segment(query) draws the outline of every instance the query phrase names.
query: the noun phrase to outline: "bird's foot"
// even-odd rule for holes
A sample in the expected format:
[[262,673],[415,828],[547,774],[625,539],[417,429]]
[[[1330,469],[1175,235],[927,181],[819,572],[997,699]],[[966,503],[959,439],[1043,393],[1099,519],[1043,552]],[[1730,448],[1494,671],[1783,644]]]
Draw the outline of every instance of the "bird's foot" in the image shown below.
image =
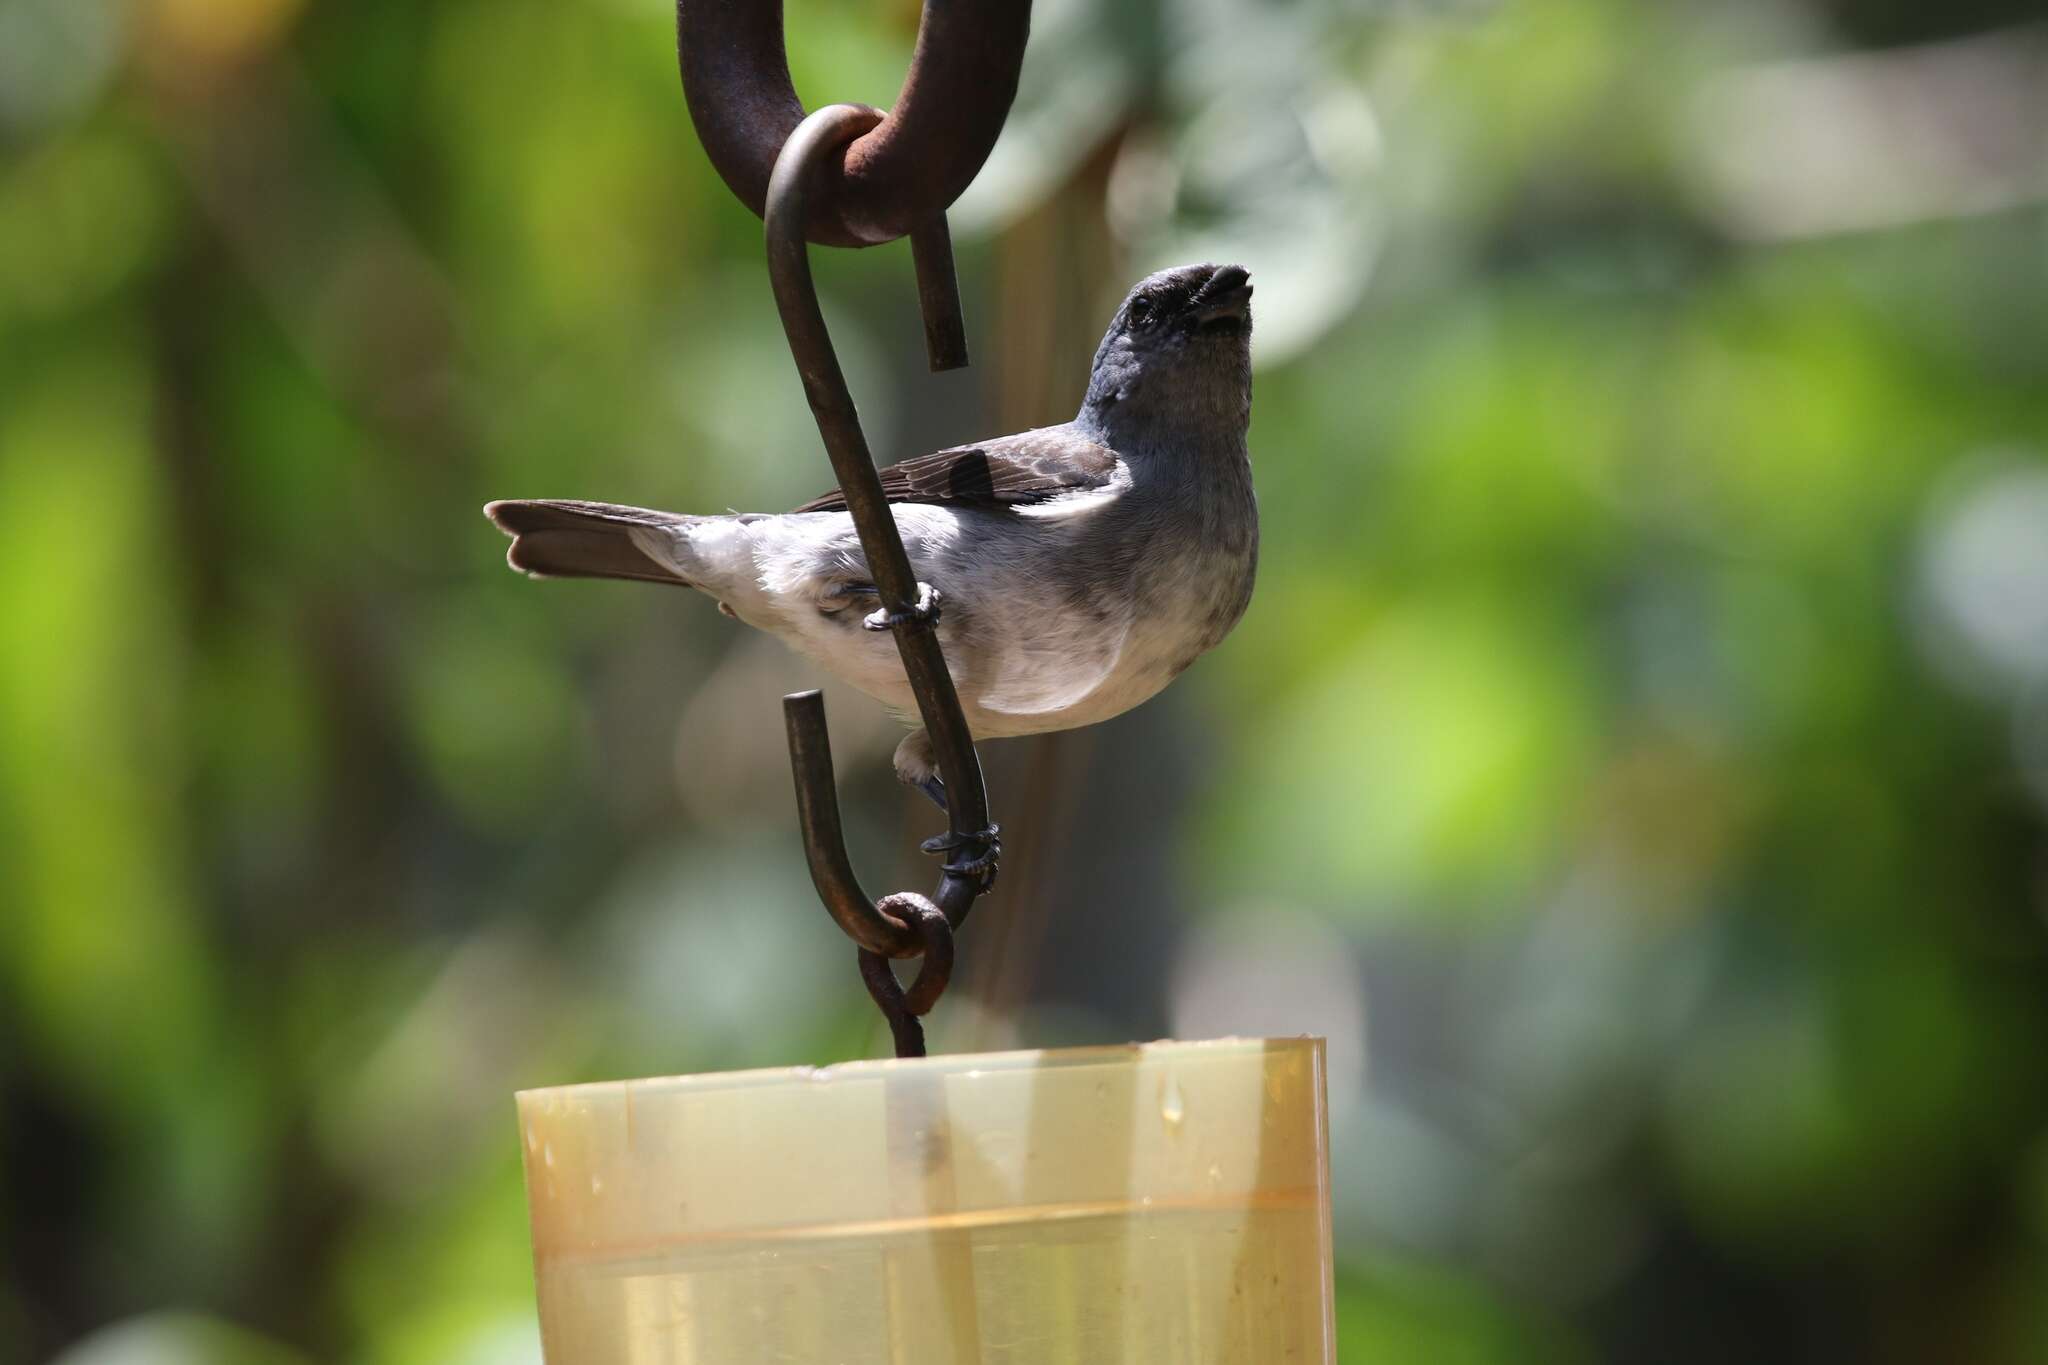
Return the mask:
[[917,600],[902,612],[891,612],[886,607],[878,609],[864,618],[862,624],[865,629],[876,632],[887,631],[902,623],[922,621],[936,626],[939,620],[942,597],[939,591],[931,585],[920,581],[917,585]]
[[984,881],[984,890],[993,888],[1001,852],[999,826],[992,824],[986,828],[970,834],[955,835],[950,832],[923,841],[920,846],[925,853],[950,855],[942,866],[944,871],[957,876],[978,878]]

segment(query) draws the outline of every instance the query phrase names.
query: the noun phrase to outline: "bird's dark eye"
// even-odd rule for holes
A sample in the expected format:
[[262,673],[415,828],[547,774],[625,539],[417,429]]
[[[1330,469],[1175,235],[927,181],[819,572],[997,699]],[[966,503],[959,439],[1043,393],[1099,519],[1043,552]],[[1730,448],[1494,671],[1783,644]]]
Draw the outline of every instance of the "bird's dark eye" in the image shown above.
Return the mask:
[[1149,322],[1153,309],[1152,301],[1144,296],[1132,301],[1129,311],[1129,316],[1132,323],[1141,325]]

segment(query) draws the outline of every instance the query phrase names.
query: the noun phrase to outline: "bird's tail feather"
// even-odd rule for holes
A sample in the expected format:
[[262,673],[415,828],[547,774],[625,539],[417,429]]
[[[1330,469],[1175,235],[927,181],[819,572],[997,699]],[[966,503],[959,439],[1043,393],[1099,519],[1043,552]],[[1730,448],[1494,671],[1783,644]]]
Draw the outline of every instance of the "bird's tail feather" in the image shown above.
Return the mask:
[[574,500],[505,500],[488,503],[484,512],[502,530],[514,538],[507,555],[508,563],[517,570],[542,577],[588,577],[626,579],[681,585],[687,582],[673,570],[642,551],[631,533],[637,528],[667,528],[688,519],[679,515],[626,506]]

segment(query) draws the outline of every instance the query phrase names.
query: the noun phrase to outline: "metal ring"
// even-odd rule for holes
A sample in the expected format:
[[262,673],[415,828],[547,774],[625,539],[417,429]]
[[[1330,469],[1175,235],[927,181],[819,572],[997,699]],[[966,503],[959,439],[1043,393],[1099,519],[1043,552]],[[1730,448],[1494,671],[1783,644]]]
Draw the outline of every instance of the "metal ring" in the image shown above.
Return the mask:
[[[1029,30],[1030,0],[926,0],[908,72],[892,110],[844,150],[828,193],[819,196],[805,219],[805,236],[819,245],[864,246],[895,240],[939,218],[972,180],[988,157],[1014,99]],[[775,159],[805,113],[790,77],[784,41],[781,0],[676,0],[679,66],[690,115],[710,159],[736,197],[762,215]]]

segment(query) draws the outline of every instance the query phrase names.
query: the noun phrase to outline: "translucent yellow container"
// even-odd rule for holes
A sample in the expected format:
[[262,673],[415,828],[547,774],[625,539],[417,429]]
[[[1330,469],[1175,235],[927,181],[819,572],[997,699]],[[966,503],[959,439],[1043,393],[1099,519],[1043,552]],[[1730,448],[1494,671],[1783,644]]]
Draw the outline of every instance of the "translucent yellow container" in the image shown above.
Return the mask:
[[548,1365],[1233,1365],[1334,1362],[1323,1042],[1300,1037],[940,1057],[577,1086],[519,1094],[544,1346]]

